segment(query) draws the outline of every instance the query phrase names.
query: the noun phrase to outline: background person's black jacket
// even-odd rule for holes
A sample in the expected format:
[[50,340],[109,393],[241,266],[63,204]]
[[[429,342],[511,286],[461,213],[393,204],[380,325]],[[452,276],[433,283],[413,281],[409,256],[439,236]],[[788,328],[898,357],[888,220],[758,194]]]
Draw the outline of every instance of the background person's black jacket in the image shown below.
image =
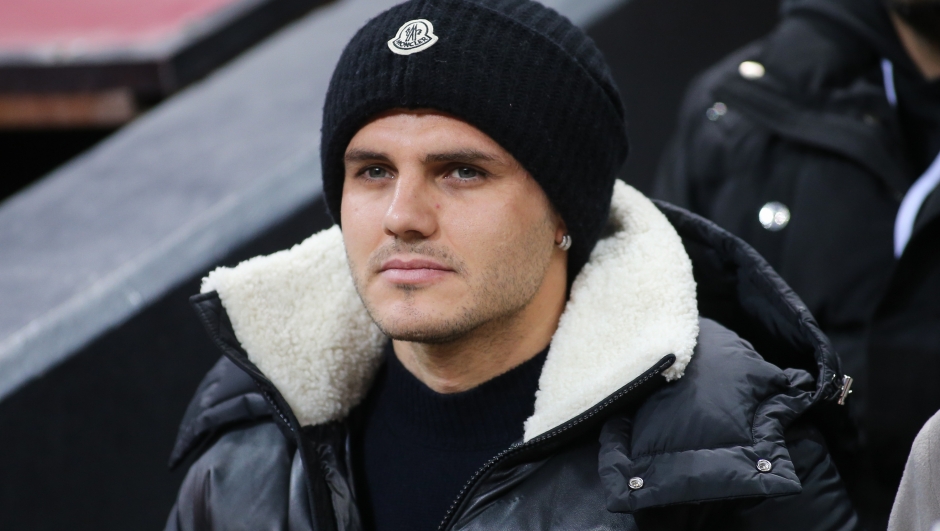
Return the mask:
[[[612,205],[611,234],[602,241],[576,283],[543,369],[535,412],[526,425],[526,436],[486,464],[456,497],[451,511],[440,516],[442,529],[724,529],[849,530],[858,528],[856,515],[814,422],[842,411],[833,403],[840,393],[840,362],[803,304],[751,248],[707,221],[665,204],[656,206],[619,182]],[[326,365],[282,359],[273,364],[256,340],[261,337],[290,349],[304,333],[282,334],[283,328],[311,322],[299,305],[306,296],[330,298],[320,315],[326,322],[347,311],[343,300],[356,297],[354,291],[330,300],[332,291],[312,295],[295,275],[310,275],[324,288],[342,289],[335,281],[346,268],[339,233],[334,227],[287,252],[257,259],[211,278],[193,302],[208,331],[226,356],[206,377],[187,412],[172,460],[175,464],[197,448],[205,449],[190,470],[166,527],[170,530],[246,529],[351,530],[362,528],[348,437],[357,410],[333,412],[334,420],[318,422],[310,400],[297,402],[295,385],[321,376],[321,369],[295,380],[310,364],[337,375],[357,368],[331,363],[359,352],[351,350],[334,357],[356,334],[330,328]],[[370,348],[380,353],[385,339],[378,335]],[[568,409],[570,397],[589,401]]]
[[[902,128],[904,113],[934,113],[940,102],[923,98],[921,108],[904,107],[919,95],[900,92],[901,109],[892,108],[887,100],[881,59],[891,60],[896,75],[912,81],[918,74],[903,51],[878,0],[798,0],[785,4],[783,21],[773,33],[735,53],[699,77],[688,90],[675,137],[663,157],[654,195],[703,215],[747,241],[766,258],[807,305],[841,357],[845,372],[856,379],[849,405],[860,427],[864,458],[842,471],[850,483],[863,482],[875,490],[882,516],[886,516],[913,439],[922,424],[940,407],[940,297],[940,193],[934,192],[922,206],[911,240],[898,261],[893,256],[893,226],[902,197],[924,168],[924,157],[915,156],[910,130]],[[779,231],[766,230],[758,218],[763,206],[774,201],[787,206],[792,219]],[[764,75],[745,77],[738,69],[744,60],[762,64]]]

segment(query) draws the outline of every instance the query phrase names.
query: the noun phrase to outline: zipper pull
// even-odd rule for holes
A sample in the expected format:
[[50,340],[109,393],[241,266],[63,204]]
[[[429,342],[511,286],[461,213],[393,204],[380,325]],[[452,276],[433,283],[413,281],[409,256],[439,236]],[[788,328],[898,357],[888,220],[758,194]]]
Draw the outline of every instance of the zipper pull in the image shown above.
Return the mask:
[[839,392],[838,405],[844,405],[847,398],[852,392],[851,387],[853,382],[853,378],[848,375],[844,375],[842,384],[841,388]]

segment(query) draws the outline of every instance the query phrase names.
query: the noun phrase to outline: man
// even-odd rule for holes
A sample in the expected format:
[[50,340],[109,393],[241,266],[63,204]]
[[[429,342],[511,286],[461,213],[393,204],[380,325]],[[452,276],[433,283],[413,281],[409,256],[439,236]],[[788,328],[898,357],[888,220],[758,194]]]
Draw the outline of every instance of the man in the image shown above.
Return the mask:
[[703,75],[690,87],[673,143],[664,156],[654,195],[708,217],[755,247],[796,291],[828,334],[855,382],[850,408],[861,429],[861,438],[860,477],[852,478],[850,466],[844,471],[850,486],[865,483],[871,497],[862,505],[877,511],[882,529],[915,434],[940,405],[940,389],[931,375],[940,374],[940,194],[935,191],[940,174],[940,1],[931,0],[797,0],[784,3],[782,21],[773,33],[735,53]]
[[[325,104],[321,151],[326,202],[338,224],[292,249],[211,273],[193,304],[225,356],[206,378],[185,417],[173,461],[207,445],[188,472],[167,529],[415,530],[438,529],[855,529],[858,521],[808,411],[823,416],[844,393],[838,361],[803,305],[754,252],[715,225],[665,204],[656,205],[613,177],[627,153],[622,104],[601,55],[587,37],[557,13],[528,0],[411,0],[371,20],[349,43],[337,67]],[[739,326],[744,339],[712,319]]]

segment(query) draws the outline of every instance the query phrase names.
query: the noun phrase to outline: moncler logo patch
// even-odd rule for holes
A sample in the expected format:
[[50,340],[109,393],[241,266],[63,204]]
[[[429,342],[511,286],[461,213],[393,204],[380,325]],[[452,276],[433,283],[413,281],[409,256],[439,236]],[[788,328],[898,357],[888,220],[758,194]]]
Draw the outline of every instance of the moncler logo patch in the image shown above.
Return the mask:
[[433,32],[433,26],[431,22],[425,19],[417,19],[408,22],[401,26],[394,38],[388,41],[388,47],[394,53],[401,55],[408,55],[422,51],[432,46],[437,42],[438,38]]

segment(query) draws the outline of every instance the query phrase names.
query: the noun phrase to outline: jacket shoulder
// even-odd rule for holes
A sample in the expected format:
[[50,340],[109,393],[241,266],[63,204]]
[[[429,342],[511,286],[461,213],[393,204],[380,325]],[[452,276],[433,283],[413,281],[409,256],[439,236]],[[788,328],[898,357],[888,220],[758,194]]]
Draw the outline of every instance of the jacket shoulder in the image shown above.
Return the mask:
[[739,78],[739,65],[743,62],[760,57],[765,47],[765,39],[751,42],[729,54],[696,76],[686,89],[680,116],[685,120],[689,119],[693,114],[697,115],[701,110],[701,117],[706,119],[705,110],[715,102],[716,94],[722,86],[729,80]]
[[206,375],[200,384],[184,415],[170,459],[170,468],[175,467],[199,447],[210,441],[227,427],[243,422],[249,422],[271,417],[273,412],[272,408],[250,376],[238,367],[227,358],[222,357]]
[[[634,412],[609,419],[601,433],[600,471],[608,490],[608,509],[631,512],[645,507],[746,497],[800,493],[801,485],[785,443],[785,429],[812,404],[814,381],[807,372],[794,369],[781,369],[763,360],[748,343],[715,321],[702,319],[699,339],[693,356],[682,378],[655,391]],[[628,480],[639,476],[651,488],[631,489]]]
[[[692,360],[684,376],[673,384],[665,386],[647,399],[633,417],[632,449],[635,455],[652,455],[689,449],[722,447],[753,444],[762,437],[775,437],[759,422],[766,417],[787,425],[809,407],[815,387],[815,380],[803,370],[782,369],[764,360],[751,345],[736,333],[713,320],[701,318],[700,333]],[[788,412],[778,410],[777,402],[787,402]]]
[[707,201],[700,197],[703,193],[712,191],[726,176],[726,169],[735,164],[729,146],[741,144],[752,145],[754,141],[750,134],[757,126],[747,115],[743,114],[732,104],[720,95],[722,87],[738,77],[738,65],[759,55],[763,46],[763,41],[756,41],[734,52],[693,79],[686,90],[678,114],[677,128],[662,155],[654,185],[653,196],[699,212]]
[[[702,217],[659,200],[657,205],[678,232],[693,264],[693,272],[698,286],[697,291],[700,315],[723,324],[745,339],[749,349],[758,351],[764,360],[780,367],[792,367],[816,374],[819,399],[833,399],[839,392],[835,381],[841,382],[841,367],[838,357],[805,304],[761,255],[743,240]],[[725,333],[714,337],[728,337]]]
[[[184,480],[166,526],[167,531],[204,531],[228,529],[310,529],[306,482],[300,457],[273,422],[263,422],[227,430],[191,466]],[[306,522],[307,527],[297,525],[298,522]]]
[[[812,528],[850,530],[859,524],[820,434],[800,418],[813,403],[815,383],[809,373],[796,369],[782,369],[764,360],[747,341],[715,321],[702,319],[699,340],[695,353],[682,378],[657,390],[634,412],[611,418],[602,428],[599,471],[607,492],[607,506],[610,511],[633,512],[642,528],[645,521],[684,522],[678,527],[719,519],[727,529],[793,529],[785,522],[813,522]],[[642,488],[630,488],[634,478],[642,478]]]

